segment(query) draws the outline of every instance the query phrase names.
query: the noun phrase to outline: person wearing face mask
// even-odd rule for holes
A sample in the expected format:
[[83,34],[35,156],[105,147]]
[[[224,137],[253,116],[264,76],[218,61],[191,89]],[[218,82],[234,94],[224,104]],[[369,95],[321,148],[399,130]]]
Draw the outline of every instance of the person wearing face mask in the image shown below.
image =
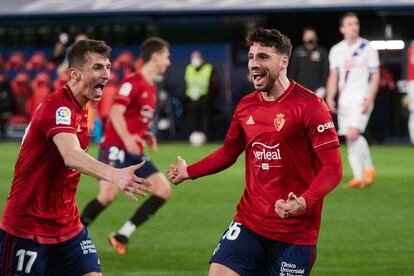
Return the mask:
[[187,116],[187,125],[190,134],[196,131],[202,131],[208,138],[209,134],[209,123],[211,100],[212,96],[218,94],[220,85],[219,80],[212,65],[205,62],[202,53],[196,49],[191,55],[191,63],[186,68],[185,75],[186,89],[185,94],[186,98],[185,105]]
[[295,49],[292,54],[291,62],[288,69],[288,76],[312,91],[322,98],[324,98],[326,93],[325,86],[329,71],[329,63],[327,51],[326,49],[318,45],[318,37],[316,31],[313,27],[305,27],[303,31],[303,44]]

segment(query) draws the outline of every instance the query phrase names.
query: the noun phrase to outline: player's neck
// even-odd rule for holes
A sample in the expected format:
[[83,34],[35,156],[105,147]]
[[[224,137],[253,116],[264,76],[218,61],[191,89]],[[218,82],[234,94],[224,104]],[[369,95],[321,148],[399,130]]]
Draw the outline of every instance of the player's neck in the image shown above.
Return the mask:
[[265,91],[261,92],[264,100],[267,101],[274,101],[278,99],[288,88],[290,84],[290,80],[285,76],[280,76],[276,81],[274,85],[270,91]]
[[154,84],[154,81],[157,75],[155,69],[152,65],[147,63],[142,66],[141,73],[145,80],[150,84]]
[[72,93],[78,101],[79,102],[81,106],[85,106],[86,104],[89,100],[84,96],[84,90],[88,88],[83,88],[79,82],[75,82],[74,80],[69,80],[67,84],[69,87]]
[[358,36],[354,37],[348,37],[344,39],[346,43],[350,46],[356,43],[360,38],[361,37]]

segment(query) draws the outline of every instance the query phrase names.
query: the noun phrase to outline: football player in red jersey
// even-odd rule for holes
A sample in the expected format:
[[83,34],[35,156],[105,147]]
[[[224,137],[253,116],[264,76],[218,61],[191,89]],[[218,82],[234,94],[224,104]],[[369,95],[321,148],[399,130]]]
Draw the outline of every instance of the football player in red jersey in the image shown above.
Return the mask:
[[286,73],[292,46],[289,39],[277,30],[258,28],[249,34],[246,39],[249,46],[248,66],[256,91],[245,96],[238,104],[229,129],[225,138],[224,145],[200,161],[188,166],[182,158],[178,156],[178,164],[169,166],[168,176],[173,183],[177,184],[187,179],[194,179],[226,169],[233,164],[241,153],[245,152],[246,188],[237,207],[237,213],[213,254],[210,263],[209,275],[223,276],[238,275],[309,275],[316,256],[316,246],[319,230],[323,197],[336,187],[342,176],[342,170],[338,138],[328,108],[319,97],[293,80],[288,79]]
[[[162,76],[170,64],[169,43],[159,37],[152,37],[143,42],[141,46],[141,56],[143,63],[141,70],[126,77],[121,83],[110,112],[109,119],[104,131],[103,140],[100,146],[99,160],[117,168],[123,168],[146,160],[144,166],[136,172],[137,176],[145,178],[152,183],[152,196],[138,208],[129,220],[125,222],[118,232],[110,234],[108,238],[111,246],[120,254],[124,254],[128,251],[126,247],[129,238],[135,230],[158,210],[171,197],[171,186],[168,180],[143,153],[144,146],[148,146],[151,151],[157,151],[157,139],[148,129],[155,113],[157,93],[155,81],[157,77]],[[106,181],[101,179],[99,194],[88,203],[81,215],[81,219],[84,225],[88,226],[98,215],[116,199],[118,189]]]
[[96,160],[86,153],[88,147],[87,110],[84,106],[90,101],[99,101],[109,77],[111,64],[109,60],[111,49],[103,41],[85,40],[76,43],[68,50],[69,74],[70,78],[67,84],[46,97],[34,114],[25,134],[17,160],[10,194],[4,210],[0,226],[0,275],[101,275],[101,269],[95,247],[85,227],[81,224],[75,199],[75,195],[81,172],[107,181],[120,189],[135,201],[134,193],[141,195],[151,191],[149,182],[136,176],[134,172],[144,164],[140,164],[121,169],[116,169]]

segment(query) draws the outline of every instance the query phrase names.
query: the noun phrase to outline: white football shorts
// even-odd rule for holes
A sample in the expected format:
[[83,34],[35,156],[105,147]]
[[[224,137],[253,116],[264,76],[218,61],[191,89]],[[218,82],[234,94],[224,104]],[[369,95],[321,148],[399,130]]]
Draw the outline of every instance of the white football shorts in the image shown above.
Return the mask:
[[362,105],[363,101],[354,101],[356,102],[345,104],[338,104],[338,135],[342,136],[347,134],[349,128],[354,128],[359,129],[360,133],[364,133],[370,117],[373,107],[373,105],[367,113],[363,114],[362,111]]

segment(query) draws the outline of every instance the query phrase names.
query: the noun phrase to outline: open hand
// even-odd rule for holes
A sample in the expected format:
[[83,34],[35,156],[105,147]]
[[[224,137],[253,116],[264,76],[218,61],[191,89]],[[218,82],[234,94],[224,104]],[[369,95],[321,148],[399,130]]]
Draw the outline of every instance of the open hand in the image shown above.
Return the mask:
[[145,197],[146,192],[152,192],[151,186],[152,187],[151,183],[147,180],[139,177],[135,175],[135,171],[141,168],[145,163],[143,160],[141,163],[121,169],[116,169],[113,179],[113,183],[122,191],[133,201],[138,201],[134,194]]

